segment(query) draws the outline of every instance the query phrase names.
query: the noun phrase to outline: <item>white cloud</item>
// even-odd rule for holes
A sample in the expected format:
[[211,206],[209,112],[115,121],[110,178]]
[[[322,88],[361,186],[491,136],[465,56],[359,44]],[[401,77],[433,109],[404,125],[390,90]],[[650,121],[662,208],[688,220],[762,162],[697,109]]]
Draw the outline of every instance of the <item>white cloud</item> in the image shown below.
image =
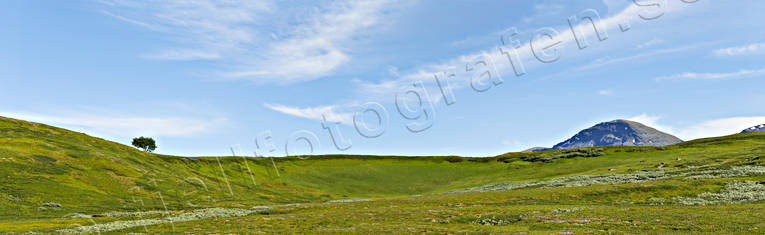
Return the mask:
[[144,57],[152,59],[171,60],[225,60],[229,72],[221,73],[224,77],[264,82],[289,83],[316,79],[330,74],[349,60],[353,53],[352,41],[359,36],[371,33],[365,29],[385,23],[381,20],[388,15],[386,11],[399,5],[393,0],[372,0],[354,1],[346,0],[333,2],[328,6],[300,7],[285,3],[275,3],[271,1],[217,1],[207,0],[187,1],[177,0],[142,3],[126,2],[119,0],[101,0],[108,9],[103,11],[106,15],[167,35],[181,43],[182,47],[164,49]]
[[524,23],[529,23],[539,19],[544,18],[551,17],[560,14],[565,7],[564,5],[550,2],[551,1],[540,2],[542,1],[535,1],[533,8],[534,11],[532,15],[525,17],[521,19]]
[[373,0],[371,1],[351,1],[333,6],[332,11],[318,16],[315,21],[296,30],[301,36],[281,41],[273,45],[267,53],[269,60],[261,61],[266,63],[262,65],[258,64],[253,70],[243,71],[231,74],[233,76],[245,76],[254,75],[258,77],[286,78],[291,80],[302,79],[310,79],[327,75],[341,65],[349,60],[351,56],[347,52],[347,48],[342,45],[364,29],[381,23],[382,11],[387,7],[393,5],[393,1],[381,0]]
[[613,91],[609,89],[604,89],[606,90],[600,90],[596,93],[599,95],[604,96],[609,96],[613,95]]
[[301,108],[297,107],[293,107],[275,104],[268,104],[267,102],[264,106],[275,111],[286,114],[298,117],[321,121],[323,121],[323,116],[327,116],[326,117],[328,121],[341,122],[341,123],[350,125],[352,122],[353,114],[344,112],[340,112],[340,107],[335,105],[331,106],[322,106]]
[[[434,83],[433,74],[445,71],[449,68],[456,68],[457,76],[450,82],[453,89],[470,87],[470,76],[464,72],[464,65],[483,55],[488,55],[494,62],[501,75],[506,75],[506,79],[513,76],[512,66],[508,61],[506,55],[500,54],[497,46],[480,51],[454,57],[443,63],[432,64],[421,66],[408,73],[401,72],[401,76],[391,79],[374,82],[359,81],[359,92],[368,98],[379,99],[390,99],[400,87],[407,85],[412,82],[420,80],[426,83]],[[601,32],[605,31],[611,34],[619,32],[620,24],[628,23],[634,26],[643,23],[649,23],[639,17],[645,9],[634,4],[611,4],[615,7],[622,7],[614,14],[608,17],[604,17],[597,23]],[[571,32],[570,26],[566,24],[554,28],[561,34],[556,35],[551,41],[560,41],[563,49],[577,49],[576,39]],[[588,65],[580,69],[588,69],[601,66],[605,64],[618,62],[688,49],[696,46],[685,46],[687,47],[658,50],[624,58],[613,59],[596,65]],[[544,63],[539,63],[530,49],[531,41],[525,40],[518,51],[523,65],[529,72],[535,65],[539,66]],[[587,39],[591,45],[595,45],[598,39],[595,31],[588,27],[589,22],[585,20],[581,22],[587,29],[578,37]],[[684,9],[688,4],[673,1],[663,6],[664,15]],[[430,95],[435,96],[441,94],[437,89],[429,90]],[[615,11],[618,9],[609,9]],[[576,51],[567,51],[571,53]]]
[[[258,24],[258,15],[267,13],[272,10],[273,6],[269,1],[244,1],[240,2],[232,1],[225,2],[208,0],[188,1],[179,0],[138,2],[115,0],[101,0],[106,9],[101,11],[108,16],[152,30],[170,35],[172,39],[183,44],[189,48],[164,49],[155,56],[148,55],[157,59],[180,60],[186,60],[199,59],[197,54],[229,54],[235,51],[247,48],[248,44],[254,43],[259,40],[257,33],[251,27]],[[190,51],[200,51],[197,53],[187,53]],[[170,54],[176,56],[161,56]],[[180,55],[189,55],[186,58]]]
[[221,58],[221,55],[219,53],[211,52],[207,52],[202,50],[180,49],[174,50],[166,50],[158,52],[153,54],[149,54],[144,56],[145,58],[161,60],[175,60],[180,61],[189,60],[212,60]]
[[709,80],[730,79],[735,78],[755,76],[765,74],[765,68],[754,70],[743,69],[735,72],[719,73],[705,73],[687,72],[673,75],[669,76],[658,77],[657,80],[680,80],[684,79],[695,80]]
[[727,56],[750,55],[761,54],[765,53],[765,43],[754,43],[748,45],[736,47],[723,48],[715,50],[714,54],[718,56]]
[[[497,47],[493,47],[467,54],[456,56],[438,63],[421,65],[407,72],[397,70],[395,74],[391,73],[394,78],[377,81],[365,81],[357,79],[352,80],[358,87],[357,93],[364,99],[380,101],[390,101],[401,87],[405,86],[417,81],[422,81],[425,85],[427,92],[433,101],[439,101],[442,96],[435,83],[434,74],[453,69],[457,72],[457,76],[449,80],[451,88],[455,90],[470,87],[470,76],[464,72],[465,64],[482,55],[488,55],[494,62],[501,75],[506,75],[504,79],[508,80],[513,74],[512,68],[505,55],[500,54]],[[639,17],[645,9],[633,4],[611,4],[609,9],[613,14],[597,22],[601,31],[606,31],[612,34],[620,31],[620,24],[630,23],[634,27],[642,23],[649,23]],[[335,111],[340,107],[336,105],[313,107],[315,108],[302,108],[272,105],[270,108],[290,115],[319,120],[321,117],[318,111]],[[589,67],[580,69],[594,68],[602,65],[686,50],[698,47],[698,44],[676,48],[655,50],[624,58],[609,59]],[[576,48],[576,40],[571,33],[569,24],[556,26],[559,35],[555,36],[554,41],[561,41],[565,48]],[[532,68],[537,60],[530,49],[530,41],[524,40],[519,50],[520,58],[528,71]],[[663,6],[664,13],[666,14],[684,9],[689,5],[679,1]],[[588,28],[580,37],[588,39],[591,45],[595,45],[598,39],[595,31]],[[655,39],[644,43],[645,47],[663,43],[661,39]],[[611,91],[598,91],[602,95],[611,95]],[[585,28],[588,22],[583,20]]]
[[657,122],[662,119],[662,117],[649,115],[644,113],[644,114],[630,118],[626,119],[628,120],[635,121],[653,128],[666,133],[673,134],[674,130],[675,129],[669,126],[661,125],[661,124]]
[[639,49],[645,48],[660,44],[664,42],[662,39],[653,39],[648,41],[637,45],[636,47]]
[[605,66],[617,63],[621,63],[634,60],[658,56],[659,55],[669,54],[699,48],[707,43],[698,43],[700,44],[695,44],[677,47],[673,48],[669,48],[657,49],[639,53],[638,54],[615,58],[607,57],[600,58],[585,65],[577,67],[570,71],[565,71],[560,74],[565,74],[569,73],[573,71],[581,71],[588,70],[605,67]]
[[725,136],[739,133],[747,128],[758,125],[765,124],[765,116],[741,117],[733,117],[709,120],[678,127],[663,125],[659,122],[663,117],[644,114],[640,115],[629,119],[628,120],[636,121],[659,130],[676,136],[684,140],[690,140],[702,138]]
[[18,112],[2,112],[0,116],[2,116],[24,120],[69,128],[74,130],[110,136],[127,137],[140,135],[178,137],[183,136],[192,136],[210,131],[226,123],[227,119],[223,118],[203,119],[175,117],[153,117],[131,116],[120,116],[93,114],[70,114],[58,115]]
[[689,140],[701,138],[722,136],[740,133],[742,131],[747,128],[758,125],[765,124],[765,116],[756,116],[752,117],[737,117],[718,119],[706,121],[683,129],[678,133],[678,136],[683,136],[683,139]]

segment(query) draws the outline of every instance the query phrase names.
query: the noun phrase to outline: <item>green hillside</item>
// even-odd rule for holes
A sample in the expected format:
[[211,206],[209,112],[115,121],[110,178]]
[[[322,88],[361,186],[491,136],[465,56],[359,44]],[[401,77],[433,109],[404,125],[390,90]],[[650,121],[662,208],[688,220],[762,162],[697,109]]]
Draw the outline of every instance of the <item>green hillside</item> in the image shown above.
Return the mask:
[[[562,223],[551,222],[550,218],[524,222],[519,217],[546,216],[562,206],[590,209],[575,210],[571,215],[613,217],[614,209],[636,205],[653,214],[638,215],[640,211],[633,211],[634,217],[667,215],[665,222],[685,223],[681,215],[668,215],[669,211],[693,207],[697,211],[713,213],[723,208],[738,216],[750,216],[735,223],[732,217],[720,220],[717,228],[707,228],[716,221],[699,214],[698,223],[682,225],[689,231],[716,231],[722,227],[737,230],[741,227],[762,225],[763,214],[748,210],[763,207],[761,201],[753,204],[691,206],[682,204],[702,193],[723,190],[726,184],[736,180],[765,181],[758,168],[765,165],[765,133],[751,133],[691,141],[668,147],[603,147],[530,153],[510,153],[490,158],[363,156],[336,155],[277,158],[207,157],[177,157],[142,152],[130,147],[51,126],[0,117],[0,232],[47,231],[125,220],[124,216],[109,216],[108,212],[165,211],[160,215],[145,214],[150,218],[161,218],[203,208],[251,208],[255,206],[280,206],[245,213],[232,219],[204,219],[197,221],[128,228],[120,231],[190,231],[199,228],[239,233],[251,231],[309,230],[318,223],[327,228],[342,228],[346,225],[359,224],[354,230],[337,230],[333,232],[365,232],[532,231],[558,231],[573,226],[564,218],[558,218]],[[487,226],[474,223],[483,216],[492,216],[502,222]],[[576,231],[600,231],[605,227],[581,222]],[[662,223],[652,220],[635,226],[636,232],[654,223]],[[371,199],[328,204],[323,202],[345,199]],[[632,231],[628,225],[613,225],[612,229]],[[415,231],[396,230],[410,225]]]

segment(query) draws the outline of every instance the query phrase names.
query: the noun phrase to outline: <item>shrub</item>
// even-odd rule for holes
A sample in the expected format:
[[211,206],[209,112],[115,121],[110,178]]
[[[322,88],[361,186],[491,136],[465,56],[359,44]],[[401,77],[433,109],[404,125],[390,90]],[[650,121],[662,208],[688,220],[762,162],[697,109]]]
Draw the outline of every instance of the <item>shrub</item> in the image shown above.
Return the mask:
[[521,157],[522,160],[531,162],[535,162],[539,161],[544,162],[550,162],[556,159],[563,158],[572,158],[581,157],[585,158],[603,156],[603,150],[596,148],[589,148],[587,149],[580,149],[564,150],[548,154],[542,155],[537,155],[525,156]]
[[449,156],[445,158],[445,160],[451,163],[463,162],[463,158],[456,156]]
[[648,151],[651,149],[645,148],[629,148],[631,149],[627,149],[624,151],[630,153],[635,152],[641,152]]
[[490,162],[494,159],[493,158],[487,157],[471,157],[473,158],[469,158],[468,161],[473,162],[485,163]]
[[236,217],[246,216],[254,213],[258,213],[275,208],[275,206],[269,207],[254,207],[250,209],[226,208],[213,208],[199,209],[184,213],[172,216],[168,215],[167,217],[146,219],[119,221],[114,221],[106,223],[59,230],[56,232],[71,234],[90,233],[98,233],[125,229],[134,227],[145,226],[178,222],[183,222],[207,219],[215,218]]
[[723,169],[709,168],[702,170],[704,168],[693,167],[686,171],[652,170],[653,171],[644,170],[623,174],[584,175],[556,178],[543,181],[517,182],[506,182],[490,184],[467,189],[449,192],[450,193],[482,192],[510,190],[527,187],[540,186],[543,188],[572,187],[596,185],[637,183],[646,182],[675,177],[687,177],[684,179],[727,178],[758,175],[765,175],[765,167],[757,166],[742,166],[729,169]]
[[20,199],[12,195],[8,195],[6,198],[6,200],[13,202],[19,202],[20,200]]
[[765,167],[759,166],[740,166],[736,167],[732,167],[730,170],[712,169],[699,172],[698,171],[698,175],[689,176],[684,179],[688,180],[705,179],[728,178],[748,176],[761,175],[765,175]]
[[[488,218],[484,218],[473,221],[471,224],[488,225],[507,225],[511,223],[513,221],[505,219],[497,218],[493,216],[494,217]],[[519,217],[517,219],[513,219],[515,222],[523,220],[521,219],[523,218]]]
[[638,171],[633,173],[623,174],[592,175],[587,175],[567,177],[553,179],[546,182],[544,188],[565,187],[572,187],[607,184],[616,184],[637,183],[651,181],[666,178],[672,176],[667,174],[667,172],[659,170],[660,171]]
[[666,199],[664,198],[650,198],[649,201],[650,201],[650,205],[664,205],[666,203]]
[[42,203],[42,206],[47,207],[62,207],[62,205],[58,203],[52,202],[45,202],[47,203]]
[[680,205],[704,205],[727,204],[732,204],[748,202],[753,202],[765,200],[765,185],[760,184],[759,182],[749,181],[734,181],[727,184],[720,192],[714,193],[708,192],[700,194],[695,198],[678,197],[674,198]]
[[580,208],[572,208],[568,209],[562,208],[564,209],[554,209],[549,212],[554,213],[566,213],[576,211],[583,210]]

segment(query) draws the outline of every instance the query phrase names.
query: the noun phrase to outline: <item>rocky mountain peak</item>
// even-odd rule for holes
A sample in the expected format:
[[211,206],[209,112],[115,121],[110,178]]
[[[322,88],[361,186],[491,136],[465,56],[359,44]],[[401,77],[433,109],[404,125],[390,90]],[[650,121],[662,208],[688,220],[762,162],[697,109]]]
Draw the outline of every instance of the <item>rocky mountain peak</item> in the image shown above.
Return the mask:
[[581,131],[571,138],[558,144],[553,147],[555,149],[562,149],[600,146],[662,146],[676,144],[682,142],[679,138],[657,130],[637,122],[626,120],[615,120],[612,121],[600,123],[590,128]]

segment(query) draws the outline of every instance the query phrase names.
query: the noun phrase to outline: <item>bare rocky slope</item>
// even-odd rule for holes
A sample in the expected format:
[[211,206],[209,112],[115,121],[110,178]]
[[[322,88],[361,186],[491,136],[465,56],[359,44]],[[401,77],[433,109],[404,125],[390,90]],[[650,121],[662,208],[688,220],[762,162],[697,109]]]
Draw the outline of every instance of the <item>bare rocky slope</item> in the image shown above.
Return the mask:
[[582,131],[571,138],[554,146],[553,149],[565,149],[600,146],[663,146],[675,144],[683,142],[682,140],[676,137],[647,126],[637,122],[625,120],[616,120],[608,122],[604,122]]
[[748,128],[742,131],[741,133],[756,132],[765,132],[765,124],[761,124],[763,125],[760,125]]

